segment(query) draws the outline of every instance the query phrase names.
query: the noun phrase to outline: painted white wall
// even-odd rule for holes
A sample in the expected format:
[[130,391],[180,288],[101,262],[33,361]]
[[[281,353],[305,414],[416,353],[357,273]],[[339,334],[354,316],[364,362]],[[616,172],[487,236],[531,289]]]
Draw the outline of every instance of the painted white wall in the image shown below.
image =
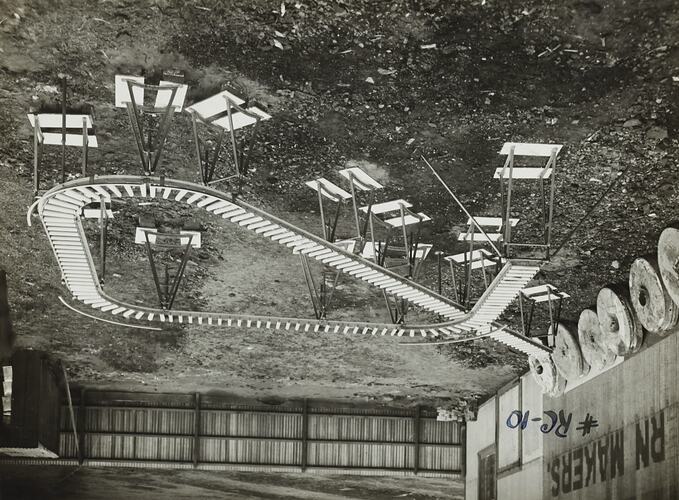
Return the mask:
[[497,485],[497,500],[542,500],[543,484],[543,459],[540,458],[522,466],[520,470],[512,474],[499,478]]
[[520,451],[519,446],[521,435],[524,432],[516,428],[511,428],[506,425],[507,419],[514,410],[522,411],[522,407],[520,398],[519,380],[515,385],[499,395],[498,424],[498,442],[497,453],[498,471],[520,462]]
[[465,493],[465,500],[477,500],[478,496],[478,452],[493,444],[495,440],[495,421],[496,419],[495,396],[480,406],[478,412],[476,422],[467,422],[467,435]]
[[[519,379],[521,400],[517,399],[519,391],[517,386],[504,393],[501,397],[501,410],[507,410],[507,415],[499,414],[498,433],[505,442],[506,460],[517,457],[517,438],[521,440],[521,466],[497,479],[497,500],[538,500],[542,499],[543,483],[543,434],[539,429],[541,422],[532,422],[530,418],[543,416],[543,398],[540,388],[531,374],[527,373]],[[480,407],[476,422],[467,422],[467,435],[465,493],[465,500],[478,500],[478,452],[494,443],[496,431],[496,400],[494,396]],[[508,413],[515,409],[529,411],[529,422],[525,430],[510,429],[505,426]],[[502,442],[497,452],[501,453]]]

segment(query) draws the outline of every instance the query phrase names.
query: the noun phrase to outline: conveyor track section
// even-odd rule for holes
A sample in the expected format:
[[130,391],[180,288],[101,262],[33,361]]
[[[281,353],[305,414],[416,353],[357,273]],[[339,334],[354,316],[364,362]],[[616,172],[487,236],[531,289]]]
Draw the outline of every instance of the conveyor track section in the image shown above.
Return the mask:
[[[61,270],[64,282],[74,297],[100,311],[136,320],[304,331],[384,335],[462,338],[491,332],[498,327],[491,325],[540,267],[514,266],[509,261],[498,277],[506,276],[507,282],[495,280],[482,300],[471,312],[465,313],[457,304],[427,288],[398,275],[242,201],[226,193],[188,182],[136,176],[108,176],[95,179],[79,179],[56,187],[44,194],[37,203],[38,211]],[[80,213],[85,205],[103,200],[108,202],[113,198],[155,199],[192,205],[306,256],[423,308],[444,318],[444,322],[425,325],[395,325],[391,324],[307,319],[192,311],[168,310],[128,304],[108,296],[101,288],[80,218]],[[547,350],[539,343],[507,330],[493,334],[500,340],[527,354],[541,353]]]

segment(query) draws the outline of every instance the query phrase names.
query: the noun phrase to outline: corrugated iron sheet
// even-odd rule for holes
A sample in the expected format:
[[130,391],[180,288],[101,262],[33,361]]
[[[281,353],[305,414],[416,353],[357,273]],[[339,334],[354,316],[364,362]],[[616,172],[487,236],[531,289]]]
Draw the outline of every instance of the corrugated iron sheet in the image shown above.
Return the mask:
[[[409,471],[417,467],[418,471],[449,474],[458,472],[461,468],[460,427],[459,422],[440,422],[421,413],[419,419],[419,445],[416,444],[416,419],[413,411],[392,411],[387,415],[375,415],[377,409],[365,410],[351,415],[348,410],[333,415],[328,409],[309,408],[306,420],[306,437],[304,426],[305,420],[303,407],[296,413],[289,406],[285,411],[243,406],[238,410],[223,404],[220,410],[218,401],[210,401],[210,408],[200,408],[198,425],[196,429],[196,409],[188,406],[189,400],[186,396],[175,404],[165,395],[161,407],[146,407],[143,401],[134,401],[132,407],[125,407],[125,396],[117,393],[110,401],[98,399],[97,403],[110,402],[116,406],[88,406],[75,409],[76,416],[85,415],[83,455],[86,460],[123,462],[192,464],[217,467],[221,464],[306,467],[357,470]],[[75,442],[66,407],[63,407],[61,423],[60,457],[77,457]],[[78,430],[83,431],[81,423],[77,422]],[[306,444],[306,464],[303,450]]]

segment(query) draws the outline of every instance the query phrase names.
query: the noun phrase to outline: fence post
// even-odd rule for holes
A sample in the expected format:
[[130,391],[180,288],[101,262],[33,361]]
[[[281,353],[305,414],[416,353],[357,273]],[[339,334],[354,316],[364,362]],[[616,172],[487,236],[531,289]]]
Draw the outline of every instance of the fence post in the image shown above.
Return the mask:
[[194,432],[193,455],[193,467],[197,468],[199,460],[200,448],[200,412],[201,408],[200,397],[200,393],[196,392],[194,395]]
[[307,467],[307,452],[308,430],[308,399],[304,398],[303,410],[302,415],[302,439],[301,462],[301,468],[302,472],[305,472]]
[[419,403],[416,407],[414,418],[414,463],[413,468],[414,474],[418,474],[419,469],[420,449],[420,407]]

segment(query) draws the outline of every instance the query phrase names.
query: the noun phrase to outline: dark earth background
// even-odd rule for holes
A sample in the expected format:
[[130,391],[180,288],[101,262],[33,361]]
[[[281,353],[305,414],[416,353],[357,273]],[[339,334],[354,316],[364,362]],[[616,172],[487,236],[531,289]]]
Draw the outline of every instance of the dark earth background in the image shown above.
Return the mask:
[[[426,240],[449,254],[460,250],[455,241],[465,218],[419,157],[426,156],[474,215],[499,215],[499,187],[491,174],[502,162],[497,152],[505,141],[564,143],[557,174],[555,241],[558,246],[621,172],[625,174],[534,283],[552,283],[571,295],[562,316],[574,320],[606,283],[626,280],[628,267],[636,257],[653,251],[660,231],[676,219],[679,58],[677,1],[319,1],[149,1],[55,2],[0,1],[0,266],[8,270],[9,294],[18,346],[44,349],[63,359],[75,384],[136,390],[219,391],[271,401],[300,397],[370,401],[381,404],[460,407],[491,392],[528,367],[525,358],[488,341],[442,346],[402,346],[397,339],[178,327],[150,333],[87,320],[64,308],[56,297],[69,298],[40,225],[26,226],[26,208],[31,204],[32,133],[25,113],[59,99],[59,72],[70,76],[68,104],[92,103],[100,147],[90,155],[93,174],[140,173],[127,115],[113,106],[113,76],[118,73],[152,76],[166,69],[184,70],[190,85],[187,104],[214,94],[225,85],[263,105],[273,118],[262,125],[243,198],[305,229],[319,233],[316,198],[303,182],[321,176],[340,183],[336,170],[359,164],[386,185],[384,200],[403,196],[432,218],[425,230]],[[205,230],[203,249],[193,255],[177,306],[310,317],[312,312],[298,261],[276,245],[182,208],[168,207],[161,217],[198,220]],[[154,305],[153,286],[145,253],[131,242],[135,224],[144,207],[120,203],[112,226],[106,287],[114,296]],[[161,169],[167,176],[198,181],[188,118],[183,113],[175,118]],[[346,279],[331,317],[383,321],[388,317],[377,292]],[[45,189],[58,180],[59,147],[44,153]],[[516,195],[514,212],[527,222],[536,202],[527,188]],[[421,281],[435,287],[436,267],[431,257]],[[69,151],[68,170],[75,177],[79,168],[79,151]],[[505,321],[518,325],[518,305],[508,310]],[[351,219],[348,213],[339,230],[349,236]],[[411,498],[439,498],[435,490]],[[351,493],[335,490],[334,495],[354,498]],[[449,276],[444,277],[444,292],[450,292]]]

